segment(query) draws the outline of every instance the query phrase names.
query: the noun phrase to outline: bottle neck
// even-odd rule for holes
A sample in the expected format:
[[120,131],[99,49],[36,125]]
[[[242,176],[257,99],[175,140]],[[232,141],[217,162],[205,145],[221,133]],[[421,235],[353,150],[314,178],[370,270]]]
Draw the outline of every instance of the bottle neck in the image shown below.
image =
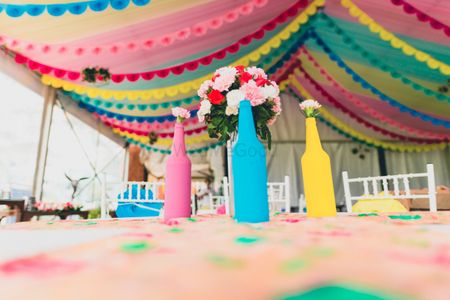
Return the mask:
[[317,129],[316,120],[315,118],[311,117],[307,118],[306,119],[306,150],[313,150],[311,151],[323,150],[322,147],[320,140],[319,134]]
[[240,140],[240,138],[247,139],[256,138],[256,133],[254,121],[253,117],[252,108],[250,102],[247,100],[245,100],[240,102],[239,110],[238,123],[238,134]]
[[174,136],[172,146],[172,156],[185,156],[186,154],[185,142],[184,137],[184,127],[181,123],[176,123],[175,125],[174,132]]

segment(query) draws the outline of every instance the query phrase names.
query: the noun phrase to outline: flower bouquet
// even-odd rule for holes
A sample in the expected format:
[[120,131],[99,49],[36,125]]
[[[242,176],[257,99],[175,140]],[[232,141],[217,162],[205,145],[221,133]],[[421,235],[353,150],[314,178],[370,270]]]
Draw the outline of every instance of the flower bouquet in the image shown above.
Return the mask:
[[70,202],[62,203],[54,203],[38,201],[33,206],[33,211],[55,212],[57,213],[68,212],[77,212],[81,211],[82,207],[81,205],[75,205]]
[[227,143],[231,154],[232,169],[229,168],[231,187],[230,211],[238,222],[252,223],[267,222],[269,218],[267,187],[267,173],[265,148],[258,138],[267,141],[270,150],[271,144],[271,134],[267,126],[274,123],[281,110],[281,102],[279,96],[279,89],[275,81],[270,81],[264,71],[258,67],[229,66],[218,69],[210,80],[205,81],[200,87],[198,94],[201,99],[200,107],[198,113],[199,121],[206,122],[209,136],[224,141],[237,138],[231,148],[231,143]]
[[315,118],[319,115],[319,111],[317,110],[322,107],[320,103],[318,101],[310,99],[302,101],[299,105],[301,110],[305,116],[307,118],[311,118],[309,117]]
[[82,70],[83,80],[84,81],[91,83],[103,82],[105,83],[109,81],[111,77],[111,72],[110,74],[109,69],[100,67],[89,67]]
[[226,141],[232,137],[237,130],[238,122],[238,114],[241,101],[246,100],[250,101],[255,126],[256,134],[263,140],[267,140],[269,149],[271,145],[271,134],[267,125],[272,125],[281,111],[281,104],[278,85],[273,81],[269,80],[263,69],[255,67],[232,66],[228,66],[219,69],[215,72],[211,80],[207,80],[203,82],[198,91],[198,95],[201,99],[198,115],[199,121],[207,123],[208,133],[211,138],[217,138],[221,141]]

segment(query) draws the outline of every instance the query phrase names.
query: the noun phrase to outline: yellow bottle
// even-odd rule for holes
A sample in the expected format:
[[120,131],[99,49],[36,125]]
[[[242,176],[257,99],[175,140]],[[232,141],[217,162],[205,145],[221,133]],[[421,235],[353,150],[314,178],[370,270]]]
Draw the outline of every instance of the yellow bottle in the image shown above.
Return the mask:
[[312,117],[308,117],[306,120],[306,149],[301,159],[304,187],[307,211],[307,217],[325,217],[336,216],[336,208],[333,183],[330,159],[326,152],[322,148],[316,124],[316,119]]

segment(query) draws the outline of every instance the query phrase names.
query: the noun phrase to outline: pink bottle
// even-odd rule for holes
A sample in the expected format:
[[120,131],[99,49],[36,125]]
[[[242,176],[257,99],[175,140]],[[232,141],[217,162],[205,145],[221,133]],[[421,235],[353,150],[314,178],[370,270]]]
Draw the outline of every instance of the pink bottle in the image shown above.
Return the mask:
[[174,218],[187,218],[191,216],[191,162],[186,153],[184,135],[184,128],[182,124],[176,122],[171,154],[169,156],[166,162],[165,191],[164,218],[166,220]]

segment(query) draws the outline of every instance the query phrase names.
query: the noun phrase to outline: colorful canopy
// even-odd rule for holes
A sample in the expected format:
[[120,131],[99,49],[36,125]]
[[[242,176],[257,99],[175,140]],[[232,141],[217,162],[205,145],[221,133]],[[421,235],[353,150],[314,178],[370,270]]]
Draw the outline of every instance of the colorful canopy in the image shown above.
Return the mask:
[[[140,1],[136,0],[63,1],[53,4],[43,0],[28,1],[26,5],[11,1],[0,3],[0,40],[3,50],[16,62],[39,74],[43,84],[57,88],[129,141],[151,150],[168,153],[173,119],[169,108],[182,105],[195,110],[199,100],[195,92],[202,81],[209,77],[214,70],[224,65],[256,65],[263,68],[280,83],[284,92],[298,98],[313,97],[324,103],[321,120],[339,133],[358,142],[398,151],[423,151],[447,147],[450,136],[450,28],[446,22],[450,13],[450,3],[427,0],[383,0],[327,0],[193,0],[189,1],[169,0]],[[205,127],[193,117],[187,124],[189,153],[201,152],[221,145],[206,136]],[[348,125],[341,120],[345,115],[355,121]],[[368,136],[366,127],[374,133]]]

